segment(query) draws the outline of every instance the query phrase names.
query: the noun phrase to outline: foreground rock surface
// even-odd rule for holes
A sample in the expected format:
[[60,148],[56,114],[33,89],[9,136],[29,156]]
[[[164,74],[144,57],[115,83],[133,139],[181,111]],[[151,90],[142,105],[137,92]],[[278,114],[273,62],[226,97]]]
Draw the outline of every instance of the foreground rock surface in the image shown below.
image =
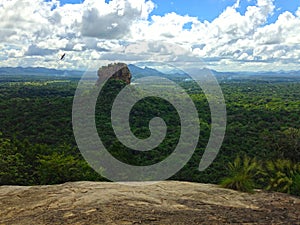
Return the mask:
[[0,224],[73,224],[167,224],[227,224],[235,223],[240,224],[244,223],[251,224],[300,224],[300,199],[284,194],[259,191],[254,194],[248,194],[220,188],[214,185],[183,182],[167,181],[145,186],[131,186],[114,183],[88,182],[82,182],[68,183],[60,185],[24,187],[16,186],[0,186]]

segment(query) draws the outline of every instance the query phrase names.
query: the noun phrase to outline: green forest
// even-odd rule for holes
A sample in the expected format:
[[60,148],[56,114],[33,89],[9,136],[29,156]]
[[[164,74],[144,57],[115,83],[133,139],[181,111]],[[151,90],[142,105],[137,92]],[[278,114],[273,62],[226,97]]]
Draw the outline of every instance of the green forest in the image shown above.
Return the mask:
[[[196,151],[188,163],[170,179],[175,180],[220,184],[225,187],[251,192],[256,188],[260,188],[300,195],[300,82],[272,81],[249,79],[239,79],[228,81],[221,81],[220,84],[223,91],[227,109],[227,126],[225,139],[217,157],[211,166],[203,172],[198,171],[199,162],[204,151],[210,134],[210,112],[206,98],[194,81],[178,82],[187,92],[195,103],[199,114],[201,131]],[[83,158],[76,144],[72,128],[72,108],[73,98],[78,82],[78,78],[29,77],[13,76],[1,77],[0,87],[0,185],[32,185],[55,184],[73,181],[108,181],[94,171]],[[171,104],[160,98],[150,97],[138,102],[132,109],[130,117],[131,130],[138,138],[145,138],[150,135],[148,127],[150,119],[156,116],[163,118],[168,128],[166,138],[158,147],[148,152],[139,152],[128,149],[116,139],[110,121],[110,110],[115,97],[125,84],[119,81],[111,80],[105,87],[99,95],[96,110],[96,123],[99,135],[107,148],[113,156],[122,161],[134,165],[149,165],[160,161],[172,153],[180,136],[180,122],[175,109]]]

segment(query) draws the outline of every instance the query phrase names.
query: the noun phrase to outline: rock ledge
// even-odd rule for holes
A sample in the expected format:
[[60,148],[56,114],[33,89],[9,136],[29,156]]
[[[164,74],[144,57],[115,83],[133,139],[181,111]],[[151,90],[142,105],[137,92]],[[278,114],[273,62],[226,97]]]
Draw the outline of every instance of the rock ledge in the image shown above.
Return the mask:
[[84,182],[66,183],[61,185],[24,187],[16,186],[0,186],[0,224],[73,224],[173,224],[227,224],[231,223],[264,224],[300,224],[300,199],[286,194],[257,191],[254,195],[221,188],[215,185],[172,181],[165,181],[150,185],[142,186],[138,183],[134,186],[122,185],[117,183],[95,182]]

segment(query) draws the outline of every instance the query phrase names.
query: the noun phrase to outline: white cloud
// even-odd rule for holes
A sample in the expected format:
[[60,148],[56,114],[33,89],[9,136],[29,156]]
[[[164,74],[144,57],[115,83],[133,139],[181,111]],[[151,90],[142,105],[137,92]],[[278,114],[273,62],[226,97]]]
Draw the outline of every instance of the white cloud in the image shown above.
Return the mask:
[[130,35],[130,28],[133,22],[142,19],[147,19],[149,14],[153,8],[153,3],[149,2],[151,1],[145,3],[143,0],[112,0],[107,4],[103,1],[90,0],[83,4],[89,6],[84,10],[83,15],[81,29],[82,36],[94,37],[102,39],[118,39],[123,38]]
[[10,58],[19,58],[23,56],[24,56],[24,52],[21,50],[22,51],[14,49],[10,49],[6,51],[6,53],[9,59]]
[[[284,68],[294,68],[300,59],[300,6],[296,12],[282,12],[274,23],[268,25],[267,20],[275,12],[274,0],[257,0],[255,5],[248,6],[244,14],[239,13],[239,0],[233,5],[228,7],[216,18],[212,22],[201,21],[197,18],[172,12],[162,15],[155,15],[149,16],[155,6],[151,0],[112,0],[107,3],[103,0],[86,0],[81,4],[68,4],[61,6],[58,0],[47,2],[40,0],[32,1],[26,0],[0,0],[0,41],[2,46],[0,66],[21,66],[41,66],[63,68],[87,68],[89,63],[95,63],[101,60],[120,60],[129,61],[149,60],[190,61],[190,65],[202,59],[210,66],[215,69],[226,70],[251,70],[256,69],[260,70],[278,67],[278,70]],[[57,64],[57,57],[64,52],[68,53],[64,63]]]
[[49,55],[53,54],[53,50],[48,49],[44,49],[39,47],[35,45],[30,45],[25,53],[26,56],[40,56]]

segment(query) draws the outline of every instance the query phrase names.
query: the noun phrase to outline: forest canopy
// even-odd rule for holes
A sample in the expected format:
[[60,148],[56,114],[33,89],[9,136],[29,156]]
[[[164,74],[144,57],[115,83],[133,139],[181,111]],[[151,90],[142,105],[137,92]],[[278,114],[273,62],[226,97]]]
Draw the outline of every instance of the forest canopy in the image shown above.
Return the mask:
[[[82,157],[74,139],[72,128],[72,103],[78,80],[74,79],[34,78],[23,80],[16,76],[16,78],[2,79],[0,83],[0,185],[27,185],[52,184],[83,180],[102,181],[106,179],[94,171]],[[243,79],[220,83],[226,101],[228,122],[225,139],[219,154],[211,166],[203,172],[198,171],[198,166],[202,155],[207,143],[210,131],[210,111],[205,96],[193,81],[183,81],[179,84],[186,90],[193,100],[199,112],[201,132],[196,151],[186,166],[185,166],[170,179],[209,183],[218,183],[231,174],[226,165],[233,162],[238,157],[243,155],[263,161],[287,160],[296,164],[300,162],[300,82],[281,82],[277,81],[269,82]],[[110,121],[110,109],[117,90],[121,89],[125,84],[120,81],[115,81],[108,84],[103,95],[99,96],[96,109],[96,121],[98,132],[107,148],[113,156],[122,161],[134,165],[149,165],[164,159],[174,150],[180,134],[180,123],[175,109],[164,100],[157,98],[147,98],[137,103],[131,111],[130,123],[133,132],[137,137],[142,138],[149,136],[148,124],[150,119],[156,116],[162,117],[168,126],[168,130],[166,138],[158,147],[146,153],[133,151],[122,145],[116,138],[113,132]],[[267,186],[265,183],[255,184],[259,187]]]

